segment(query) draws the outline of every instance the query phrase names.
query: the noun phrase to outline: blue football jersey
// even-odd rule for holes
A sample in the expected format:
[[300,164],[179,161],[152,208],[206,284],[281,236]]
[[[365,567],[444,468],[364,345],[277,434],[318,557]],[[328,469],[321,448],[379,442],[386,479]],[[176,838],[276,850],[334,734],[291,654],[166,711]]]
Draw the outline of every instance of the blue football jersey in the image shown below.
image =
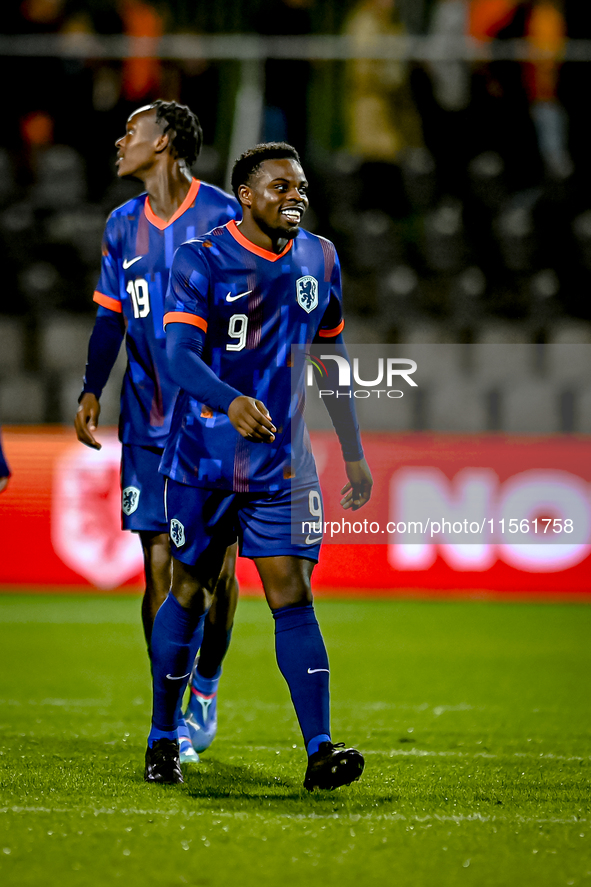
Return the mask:
[[266,405],[277,430],[273,444],[247,442],[234,428],[226,414],[213,411],[182,389],[177,399],[171,428],[160,470],[175,481],[195,486],[239,492],[271,491],[316,478],[316,471],[303,418],[303,361],[300,381],[293,385],[291,376],[292,348],[303,354],[317,336],[333,338],[343,329],[340,265],[333,243],[303,230],[278,254],[262,249],[245,238],[234,220],[193,241],[182,245],[176,253],[171,272],[164,316],[165,324],[177,322],[191,324],[206,332],[203,359],[220,379],[243,394],[257,398]]
[[166,221],[155,215],[151,208],[147,194],[143,193],[114,210],[109,217],[105,229],[100,279],[93,297],[100,307],[99,311],[110,311],[123,314],[126,328],[127,367],[122,388],[119,434],[122,442],[137,445],[162,447],[169,432],[172,410],[178,388],[169,376],[163,325],[164,303],[174,253],[180,244],[241,214],[240,207],[235,198],[212,185],[193,179],[187,197],[171,219]]

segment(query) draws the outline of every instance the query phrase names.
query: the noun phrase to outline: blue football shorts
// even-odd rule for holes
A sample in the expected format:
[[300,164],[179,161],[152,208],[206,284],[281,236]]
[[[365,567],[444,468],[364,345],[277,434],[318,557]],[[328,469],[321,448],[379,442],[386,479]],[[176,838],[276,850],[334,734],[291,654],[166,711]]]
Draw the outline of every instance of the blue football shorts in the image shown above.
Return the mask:
[[238,537],[240,555],[250,558],[281,556],[295,556],[318,561],[322,534],[322,499],[317,479],[306,485],[269,492],[243,493],[205,489],[182,484],[167,478],[165,490],[165,498],[172,552],[175,558],[192,566],[211,544],[230,546]]
[[159,473],[158,468],[163,452],[162,448],[122,444],[121,478],[122,498],[122,523],[123,529],[137,532],[144,531],[163,533],[168,533],[168,524],[165,513],[164,492],[165,478]]

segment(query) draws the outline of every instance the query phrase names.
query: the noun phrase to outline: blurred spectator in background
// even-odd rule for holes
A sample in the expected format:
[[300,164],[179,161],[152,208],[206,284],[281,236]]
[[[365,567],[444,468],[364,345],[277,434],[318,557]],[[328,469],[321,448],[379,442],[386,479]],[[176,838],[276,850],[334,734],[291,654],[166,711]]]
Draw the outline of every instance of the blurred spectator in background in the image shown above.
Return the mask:
[[345,95],[347,122],[347,148],[362,161],[361,172],[363,183],[363,209],[379,208],[392,215],[406,215],[407,207],[402,186],[399,164],[407,147],[419,147],[422,143],[421,124],[411,96],[407,66],[400,61],[363,58],[364,54],[375,46],[380,37],[401,36],[405,33],[396,11],[394,0],[362,0],[353,9],[346,21],[344,33],[349,35],[354,49],[360,57],[347,63],[347,89]]
[[[306,156],[307,144],[308,91],[310,76],[310,63],[306,61],[285,60],[269,58],[265,63],[265,103],[263,127],[263,141],[284,141],[294,145],[304,160]],[[312,29],[310,10],[315,0],[265,0],[254,20],[255,30],[262,35],[276,35],[295,36],[310,34]]]
[[[59,128],[59,140],[71,145],[84,155],[93,172],[89,185],[90,197],[98,201],[113,176],[112,134],[122,115],[126,116],[142,102],[148,102],[161,93],[162,64],[158,58],[133,57],[122,60],[89,59],[85,61],[68,61],[64,63],[68,76],[68,95],[77,105],[77,115],[62,114],[63,120]],[[164,21],[154,4],[140,0],[67,0],[67,17],[61,30],[70,35],[81,35],[88,38],[94,35],[122,35],[143,40],[142,48],[155,46],[164,31]],[[92,130],[95,136],[89,142],[87,133]]]
[[[53,140],[53,125],[62,97],[58,94],[62,91],[64,67],[60,59],[46,57],[12,58],[3,58],[1,62],[0,75],[5,84],[14,84],[13,88],[5,90],[4,122],[7,130],[3,142],[15,152],[18,178],[27,182],[30,178],[30,164],[34,147]],[[19,3],[3,4],[10,8],[3,11],[3,33],[28,34],[58,33],[65,22],[66,0],[23,0]],[[23,143],[25,147],[24,153],[19,151]]]
[[[589,148],[587,107],[591,90],[591,64],[583,62],[570,62],[561,67],[558,94],[569,116],[569,148],[578,176],[588,180],[591,179],[591,170],[589,166]],[[591,3],[578,0],[564,0],[564,11],[566,32],[569,39],[580,40],[591,40]]]
[[435,98],[441,108],[450,111],[460,111],[466,108],[470,100],[470,80],[467,62],[455,55],[463,50],[462,41],[467,34],[468,16],[468,0],[435,0],[429,30],[430,35],[436,39],[442,55],[450,56],[427,64],[433,81]]
[[353,48],[360,57],[347,63],[347,88],[345,94],[345,108],[349,151],[363,161],[360,172],[363,183],[361,209],[379,208],[392,215],[406,215],[407,207],[402,186],[399,165],[406,148],[421,146],[422,138],[420,120],[411,96],[407,66],[403,62],[392,60],[375,60],[362,56],[374,47],[382,36],[403,36],[404,29],[397,14],[394,0],[362,0],[353,9],[346,21],[344,31],[351,39]]
[[468,147],[470,142],[469,135],[470,72],[469,64],[460,56],[464,48],[468,30],[469,0],[434,0],[428,29],[429,35],[437,41],[437,49],[442,57],[426,65],[430,84],[420,70],[415,76],[415,93],[423,121],[425,140],[437,163],[439,181],[443,192],[457,194],[461,192],[466,166],[470,158]]
[[7,487],[9,480],[10,474],[10,470],[3,454],[1,436],[0,437],[0,493]]
[[[471,142],[471,156],[487,151],[496,151],[504,161],[509,189],[517,191],[537,185],[542,171],[537,144],[537,135],[529,110],[529,101],[525,87],[521,62],[494,61],[488,64],[477,65],[473,75]],[[470,0],[469,36],[481,41],[520,39],[525,37],[531,6],[530,0]]]
[[[122,61],[98,58],[69,62],[70,82],[68,94],[75,98],[76,114],[67,114],[60,129],[63,142],[72,146],[85,157],[88,170],[92,169],[92,175],[88,177],[89,195],[92,200],[100,201],[113,176],[113,133],[124,111],[118,111],[122,100]],[[119,0],[68,0],[68,17],[62,30],[67,34],[89,40],[94,35],[122,35],[123,27]],[[87,138],[90,131],[93,135],[91,139]]]
[[549,54],[547,58],[524,64],[524,76],[532,116],[536,129],[539,150],[547,173],[551,178],[564,179],[572,173],[573,167],[568,151],[568,119],[564,108],[558,100],[557,90],[560,67],[559,59],[564,50],[566,27],[560,0],[533,0],[526,24],[526,37],[534,51]]
[[[156,98],[160,94],[161,64],[158,58],[133,57],[124,60],[122,74],[122,92],[125,100],[135,105],[139,102]],[[157,43],[164,30],[162,18],[153,5],[142,0],[120,0],[119,7],[125,35],[131,38],[147,38],[151,41],[149,45],[156,49]]]
[[490,120],[503,134],[498,147],[506,162],[513,156],[517,163],[518,171],[526,176],[524,183],[529,185],[527,168],[532,160],[525,155],[519,157],[520,143],[531,154],[531,134],[527,132],[526,101],[529,108],[529,117],[533,121],[537,152],[543,163],[543,170],[550,179],[564,179],[572,173],[573,167],[568,151],[568,122],[566,113],[558,98],[559,60],[564,48],[566,29],[561,0],[471,0],[470,34],[480,40],[522,38],[530,45],[533,54],[546,54],[547,57],[524,63],[493,62],[483,70],[489,101],[480,104],[483,115],[487,106],[491,114]]

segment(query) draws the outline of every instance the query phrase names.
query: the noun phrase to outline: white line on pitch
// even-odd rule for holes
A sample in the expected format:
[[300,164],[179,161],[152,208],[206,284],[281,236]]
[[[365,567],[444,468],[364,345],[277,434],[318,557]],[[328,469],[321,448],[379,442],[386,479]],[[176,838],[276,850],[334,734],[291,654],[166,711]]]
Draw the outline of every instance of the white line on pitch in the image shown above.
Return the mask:
[[[281,813],[273,815],[280,819],[309,820],[340,819],[355,822],[362,820],[369,822],[381,821],[446,822],[501,822],[525,824],[570,824],[579,826],[587,822],[587,818],[568,817],[564,818],[493,815],[488,815],[477,812],[465,814],[449,814],[405,815],[397,812],[387,813],[370,813],[358,814],[352,813],[338,814],[334,813],[320,814],[313,812],[306,814],[295,814]],[[97,817],[101,815],[125,815],[179,817],[183,820],[193,817],[207,817],[211,821],[212,816],[220,818],[237,818],[243,820],[250,818],[268,820],[270,816],[256,811],[249,812],[244,810],[230,811],[195,810],[181,809],[165,810],[133,808],[58,808],[27,806],[0,807],[0,814],[83,814]],[[282,800],[278,795],[277,800]]]

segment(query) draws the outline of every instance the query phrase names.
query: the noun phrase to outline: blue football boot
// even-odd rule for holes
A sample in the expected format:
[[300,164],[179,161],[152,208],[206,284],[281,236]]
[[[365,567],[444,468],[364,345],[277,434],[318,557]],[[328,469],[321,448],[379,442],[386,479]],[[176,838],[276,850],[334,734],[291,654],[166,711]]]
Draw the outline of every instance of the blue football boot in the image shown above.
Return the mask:
[[199,756],[193,747],[189,730],[184,718],[179,717],[177,731],[180,755],[180,763],[199,763]]
[[215,738],[217,730],[217,691],[221,672],[221,668],[213,679],[205,679],[200,676],[195,667],[189,683],[190,693],[189,701],[184,716],[193,748],[197,752],[201,752],[208,748]]

